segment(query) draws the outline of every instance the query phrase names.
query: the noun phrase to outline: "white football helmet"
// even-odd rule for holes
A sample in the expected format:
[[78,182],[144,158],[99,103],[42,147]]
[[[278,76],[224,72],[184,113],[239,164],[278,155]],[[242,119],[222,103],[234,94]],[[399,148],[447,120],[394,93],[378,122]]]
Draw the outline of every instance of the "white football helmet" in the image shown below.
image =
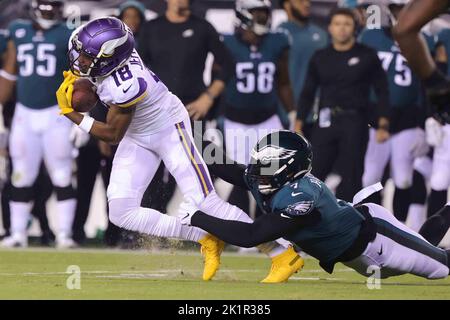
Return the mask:
[[[270,0],[236,0],[236,8],[235,6],[236,19],[235,26],[241,28],[245,30],[249,30],[253,31],[256,35],[264,35],[270,31],[271,21],[271,4]],[[267,21],[263,24],[255,21],[252,11],[254,9],[265,9],[268,13],[268,17]]]

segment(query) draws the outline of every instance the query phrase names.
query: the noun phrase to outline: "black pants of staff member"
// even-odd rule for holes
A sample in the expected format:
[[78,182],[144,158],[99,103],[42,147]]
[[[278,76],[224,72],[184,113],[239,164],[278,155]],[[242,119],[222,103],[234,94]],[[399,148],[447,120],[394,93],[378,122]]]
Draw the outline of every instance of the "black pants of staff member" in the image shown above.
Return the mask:
[[360,190],[362,186],[362,177],[364,169],[364,158],[368,141],[368,127],[366,117],[359,114],[343,113],[332,117],[331,124],[327,127],[320,127],[318,122],[312,130],[311,140],[313,151],[313,155],[312,174],[323,181],[331,173],[332,169],[337,168],[338,172],[342,179],[336,191],[336,196],[340,199],[347,201],[352,201],[354,194]]
[[[77,204],[73,226],[73,238],[77,243],[82,244],[86,239],[84,227],[88,217],[94,185],[99,171],[101,172],[103,183],[106,188],[109,182],[112,166],[112,158],[107,158],[101,155],[97,143],[97,139],[91,138],[86,146],[80,147],[77,162],[77,166],[78,170],[77,175]],[[113,224],[108,220],[108,226],[105,232],[105,242],[107,245],[114,246],[118,243],[121,229]]]

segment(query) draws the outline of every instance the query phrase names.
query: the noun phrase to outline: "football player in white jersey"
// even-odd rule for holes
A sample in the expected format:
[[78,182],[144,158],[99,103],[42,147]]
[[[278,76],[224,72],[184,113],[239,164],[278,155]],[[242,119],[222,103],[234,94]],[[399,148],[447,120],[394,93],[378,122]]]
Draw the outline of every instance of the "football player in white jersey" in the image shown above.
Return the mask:
[[[200,229],[182,225],[179,218],[163,214],[153,209],[140,207],[142,196],[162,160],[175,179],[184,196],[181,212],[185,212],[196,206],[211,215],[230,220],[252,221],[241,209],[227,203],[219,198],[215,191],[205,164],[193,141],[189,116],[182,103],[142,62],[134,47],[134,40],[131,31],[117,18],[101,18],[92,21],[74,31],[69,44],[69,57],[72,71],[64,73],[65,79],[56,93],[62,113],[76,124],[83,130],[104,141],[119,145],[114,158],[112,171],[107,193],[111,221],[120,227],[156,236],[178,238],[200,242],[205,259],[203,280],[211,280],[220,265],[220,255],[225,243]],[[263,282],[281,282],[286,280],[303,266],[303,260],[283,239],[264,244],[258,248],[272,258],[272,270]],[[91,80],[101,101],[109,107],[106,123],[96,121],[92,118],[75,111],[71,103],[74,82],[78,76],[87,77]]]

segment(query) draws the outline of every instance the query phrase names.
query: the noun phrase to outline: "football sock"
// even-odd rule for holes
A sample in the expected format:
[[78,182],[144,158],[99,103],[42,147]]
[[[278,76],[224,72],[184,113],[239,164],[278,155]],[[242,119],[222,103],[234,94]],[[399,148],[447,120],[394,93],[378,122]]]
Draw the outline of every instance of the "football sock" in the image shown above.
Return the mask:
[[439,244],[447,232],[450,226],[450,205],[446,205],[437,212],[427,220],[421,228],[419,232],[424,238],[432,244],[436,246]]
[[30,216],[31,206],[32,208],[32,202],[20,202],[10,201],[11,219],[11,234],[18,233],[26,233],[28,223]]

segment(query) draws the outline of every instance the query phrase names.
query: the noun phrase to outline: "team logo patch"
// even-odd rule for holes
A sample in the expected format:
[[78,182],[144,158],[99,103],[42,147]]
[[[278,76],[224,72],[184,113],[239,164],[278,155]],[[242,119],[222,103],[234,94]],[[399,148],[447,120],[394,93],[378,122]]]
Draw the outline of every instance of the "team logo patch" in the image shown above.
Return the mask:
[[23,38],[25,36],[26,32],[27,31],[23,28],[19,28],[21,29],[17,29],[15,33],[15,36],[18,38]]
[[304,215],[308,213],[312,210],[314,202],[315,201],[301,201],[288,206],[285,210],[290,216],[300,216]]
[[361,60],[357,57],[352,57],[352,58],[348,60],[348,65],[351,66],[357,65],[360,61]]
[[274,160],[280,160],[289,158],[296,154],[296,150],[292,150],[283,148],[279,146],[273,145],[267,145],[263,147],[258,151],[252,150],[251,155],[251,157],[255,160],[259,161],[264,164],[267,164]]
[[194,33],[195,32],[191,29],[189,29],[185,30],[182,34],[182,37],[187,38],[192,37]]

